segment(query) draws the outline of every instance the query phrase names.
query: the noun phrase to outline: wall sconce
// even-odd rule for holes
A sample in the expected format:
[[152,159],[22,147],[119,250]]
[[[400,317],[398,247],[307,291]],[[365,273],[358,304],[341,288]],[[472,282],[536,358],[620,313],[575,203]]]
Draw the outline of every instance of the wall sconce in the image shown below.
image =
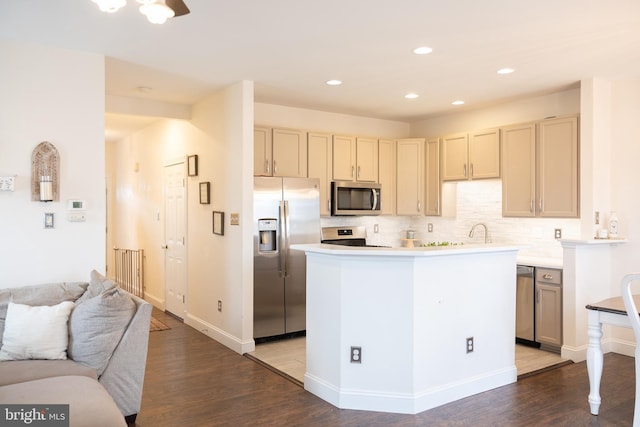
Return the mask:
[[47,202],[59,200],[59,155],[57,150],[53,144],[45,141],[36,146],[32,154],[31,198],[32,201],[40,201]]

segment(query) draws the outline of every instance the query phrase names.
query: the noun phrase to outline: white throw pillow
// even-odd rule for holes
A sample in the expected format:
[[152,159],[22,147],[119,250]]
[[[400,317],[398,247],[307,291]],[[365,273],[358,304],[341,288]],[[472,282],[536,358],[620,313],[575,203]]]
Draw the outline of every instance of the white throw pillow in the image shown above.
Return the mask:
[[8,306],[2,345],[0,349],[0,360],[51,359],[67,359],[68,333],[67,321],[74,306],[74,302],[66,301],[53,306],[32,306],[14,303],[10,302]]

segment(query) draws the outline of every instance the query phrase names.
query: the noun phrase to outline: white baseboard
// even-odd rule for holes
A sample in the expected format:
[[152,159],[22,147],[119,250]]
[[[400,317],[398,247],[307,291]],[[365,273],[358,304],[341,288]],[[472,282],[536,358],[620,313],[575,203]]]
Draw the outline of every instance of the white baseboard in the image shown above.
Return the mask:
[[435,407],[476,394],[499,387],[516,382],[517,378],[517,370],[514,366],[483,375],[452,383],[442,385],[413,393],[403,393],[378,391],[374,392],[364,390],[340,389],[324,380],[308,373],[304,376],[304,389],[339,408],[346,409],[362,410],[409,414],[416,414]]
[[165,309],[165,302],[164,298],[159,298],[153,295],[149,294],[145,292],[144,299],[158,309],[164,311]]
[[[601,340],[601,347],[604,354],[611,352],[627,356],[634,357],[635,351],[635,343],[629,341],[612,338],[607,338]],[[564,345],[561,349],[561,357],[571,360],[576,363],[581,362],[586,360],[588,345],[585,345],[577,347],[571,347]]]
[[230,334],[229,333],[214,326],[205,321],[188,313],[184,320],[185,324],[190,326],[202,333],[240,354],[251,352],[255,350],[255,342],[253,339],[244,341]]

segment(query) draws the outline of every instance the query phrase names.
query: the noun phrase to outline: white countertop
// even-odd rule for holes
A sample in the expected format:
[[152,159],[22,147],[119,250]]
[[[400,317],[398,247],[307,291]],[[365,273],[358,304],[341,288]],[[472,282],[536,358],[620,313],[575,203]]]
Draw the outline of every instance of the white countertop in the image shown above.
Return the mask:
[[519,255],[516,260],[518,265],[532,266],[537,267],[554,268],[563,269],[563,258],[548,257],[528,256],[521,256]]
[[522,246],[506,244],[482,244],[474,245],[470,244],[446,246],[424,247],[403,247],[399,248],[373,247],[365,247],[345,246],[326,244],[297,244],[291,246],[291,249],[300,250],[307,252],[334,255],[379,256],[406,257],[450,256],[481,253],[489,253],[515,251],[521,250]]

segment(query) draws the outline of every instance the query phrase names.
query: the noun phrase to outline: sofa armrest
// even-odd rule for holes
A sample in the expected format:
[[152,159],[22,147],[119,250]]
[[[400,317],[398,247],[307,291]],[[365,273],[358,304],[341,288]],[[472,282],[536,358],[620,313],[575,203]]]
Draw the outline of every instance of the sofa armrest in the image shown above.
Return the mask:
[[148,345],[149,332],[152,308],[151,304],[129,293],[136,305],[136,311],[106,367],[99,381],[111,395],[124,416],[136,414],[140,411]]

